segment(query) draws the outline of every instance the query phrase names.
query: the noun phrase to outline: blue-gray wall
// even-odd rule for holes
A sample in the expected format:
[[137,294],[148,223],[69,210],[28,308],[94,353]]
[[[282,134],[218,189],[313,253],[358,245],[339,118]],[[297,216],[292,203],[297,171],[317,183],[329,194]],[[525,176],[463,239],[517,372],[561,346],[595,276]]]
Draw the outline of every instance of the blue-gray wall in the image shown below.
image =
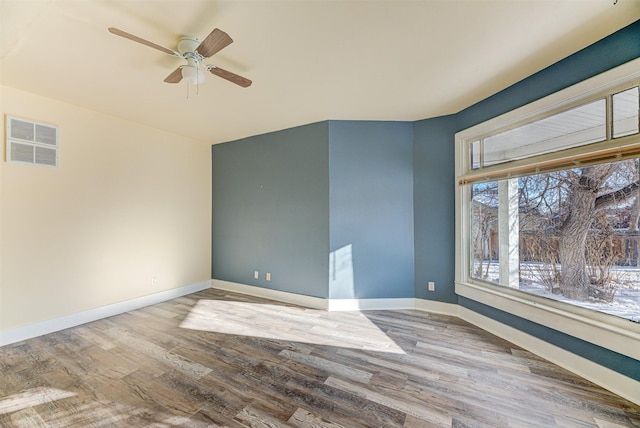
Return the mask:
[[[328,122],[322,122],[212,146],[212,278],[323,298],[327,298],[329,239],[329,177],[328,154]],[[265,278],[265,272],[271,272],[272,280],[268,283]],[[253,276],[254,270],[261,272],[258,281]]]
[[330,225],[330,249],[332,253],[331,261],[337,267],[331,271],[329,298],[410,298],[414,296],[413,185],[412,167],[413,123],[407,122],[331,121],[329,127]]
[[[413,160],[414,196],[415,276],[415,297],[451,303],[458,303],[454,288],[455,251],[454,190],[455,182],[454,159],[454,135],[456,131],[457,119],[455,115],[418,121],[414,123],[414,151]],[[429,281],[435,282],[435,292],[427,292],[427,285]]]
[[[323,298],[409,298],[414,296],[413,185],[413,124],[409,122],[381,122],[329,121],[256,136],[212,146],[212,278]],[[272,272],[272,281],[266,282],[265,272]],[[261,272],[258,281],[253,276],[254,270]]]

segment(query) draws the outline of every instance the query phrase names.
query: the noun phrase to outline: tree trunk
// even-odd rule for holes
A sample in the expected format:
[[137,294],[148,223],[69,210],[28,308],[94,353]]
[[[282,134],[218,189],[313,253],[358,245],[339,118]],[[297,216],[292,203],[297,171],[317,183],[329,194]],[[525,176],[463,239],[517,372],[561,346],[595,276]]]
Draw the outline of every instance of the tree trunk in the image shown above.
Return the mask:
[[560,231],[559,242],[559,258],[561,269],[560,291],[562,295],[575,300],[586,300],[589,295],[590,281],[587,270],[587,262],[585,253],[587,237],[595,216],[595,207],[596,193],[588,186],[574,185],[569,200],[570,211]]
[[[639,197],[638,192],[640,185],[636,174],[632,177],[617,176],[607,184],[613,175],[623,172],[622,163],[610,163],[585,167],[575,170],[569,171],[565,178],[567,200],[563,205],[566,210],[562,224],[559,228],[558,257],[560,264],[560,293],[569,298],[577,300],[585,300],[589,297],[592,285],[587,268],[589,262],[595,266],[602,265],[599,256],[592,260],[587,259],[587,239],[592,228],[598,212],[621,203],[632,197]],[[612,184],[617,186],[624,184],[616,190],[609,190]],[[634,171],[631,167],[626,171]]]

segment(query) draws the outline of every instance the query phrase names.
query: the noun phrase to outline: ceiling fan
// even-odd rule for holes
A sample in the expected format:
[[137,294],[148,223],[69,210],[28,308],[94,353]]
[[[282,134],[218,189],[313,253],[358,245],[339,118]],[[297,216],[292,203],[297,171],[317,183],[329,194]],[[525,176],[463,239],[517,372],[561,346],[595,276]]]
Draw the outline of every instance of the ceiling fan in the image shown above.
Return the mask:
[[201,84],[204,80],[204,74],[200,67],[217,76],[243,87],[247,87],[251,85],[252,81],[236,74],[213,65],[203,64],[204,60],[212,56],[233,42],[230,36],[226,33],[216,28],[201,42],[194,36],[181,36],[178,43],[178,52],[156,44],[111,26],[108,31],[116,35],[129,39],[173,56],[186,59],[187,64],[180,66],[165,78],[163,82],[170,83],[179,83],[183,78],[190,83],[195,84]]

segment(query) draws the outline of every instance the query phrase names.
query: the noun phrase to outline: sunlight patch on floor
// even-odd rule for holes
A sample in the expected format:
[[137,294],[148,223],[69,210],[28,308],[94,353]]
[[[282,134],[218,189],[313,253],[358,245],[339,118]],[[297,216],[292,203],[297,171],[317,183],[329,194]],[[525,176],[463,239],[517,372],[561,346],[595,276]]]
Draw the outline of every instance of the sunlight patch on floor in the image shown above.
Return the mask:
[[361,312],[330,312],[305,308],[272,304],[264,304],[210,300],[199,300],[181,324],[181,328],[226,334],[246,336],[319,345],[404,354],[403,350]]

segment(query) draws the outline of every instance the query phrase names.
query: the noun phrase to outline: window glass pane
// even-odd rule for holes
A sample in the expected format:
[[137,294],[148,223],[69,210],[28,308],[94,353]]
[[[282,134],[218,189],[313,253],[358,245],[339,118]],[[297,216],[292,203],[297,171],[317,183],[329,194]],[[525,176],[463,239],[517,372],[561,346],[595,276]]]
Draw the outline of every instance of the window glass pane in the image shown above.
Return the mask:
[[498,182],[490,182],[472,185],[471,194],[471,205],[472,209],[471,216],[472,231],[471,242],[471,277],[498,283],[498,277],[499,264],[498,237]]
[[[638,226],[640,215],[640,196],[636,187],[639,180],[639,159],[628,160],[517,178],[517,186],[509,188],[503,181],[472,185],[471,217],[472,277],[502,285],[517,288],[521,291],[583,307],[640,322],[640,232]],[[505,192],[516,192],[517,201],[515,205]],[[508,284],[505,275],[516,280]],[[517,225],[515,230],[506,225]]]
[[604,98],[595,101],[499,134],[484,138],[484,158],[483,167],[508,161],[560,150],[606,140],[606,102]]
[[638,116],[640,107],[639,100],[639,88],[635,87],[628,90],[612,95],[613,113],[613,130],[612,134],[614,138],[634,134],[639,132],[639,120]]
[[480,163],[480,141],[474,141],[470,143],[470,165],[471,169],[476,169],[480,168],[481,164]]

